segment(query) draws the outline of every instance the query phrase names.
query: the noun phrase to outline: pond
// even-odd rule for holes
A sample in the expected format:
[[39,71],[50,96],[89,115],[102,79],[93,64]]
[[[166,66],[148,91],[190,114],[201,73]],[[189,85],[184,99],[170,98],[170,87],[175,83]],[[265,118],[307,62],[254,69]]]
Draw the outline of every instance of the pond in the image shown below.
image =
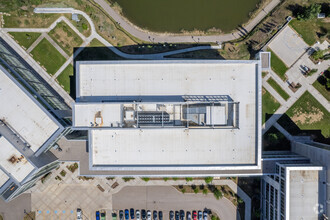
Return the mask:
[[230,32],[249,20],[249,13],[255,10],[260,0],[112,0],[112,2],[117,2],[121,9],[124,16],[134,24],[141,28],[157,32],[169,32],[176,33],[184,31],[192,31],[196,30],[205,31],[209,30],[213,28],[225,32]]

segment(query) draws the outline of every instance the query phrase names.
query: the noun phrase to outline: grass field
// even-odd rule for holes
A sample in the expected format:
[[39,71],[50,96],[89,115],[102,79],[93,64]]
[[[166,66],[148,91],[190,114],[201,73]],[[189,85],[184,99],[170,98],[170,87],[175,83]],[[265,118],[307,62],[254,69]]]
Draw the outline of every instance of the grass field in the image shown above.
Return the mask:
[[51,75],[55,74],[58,69],[64,64],[66,60],[57,50],[48,40],[44,38],[31,52],[31,53],[36,61],[40,62],[40,64],[46,68],[47,72]]
[[[330,23],[322,22],[323,21],[319,19],[307,20],[301,20],[293,19],[289,24],[296,32],[300,34],[304,41],[310,46],[311,46],[317,42],[315,41],[323,40],[327,34],[327,30],[329,30],[330,28]],[[320,33],[321,37],[318,36],[317,33]]]
[[66,91],[70,94],[70,76],[73,76],[73,67],[70,63],[57,78],[57,80],[59,83],[64,89]]
[[314,133],[316,136],[318,132],[326,138],[330,138],[330,113],[312,96],[309,92],[305,92],[278,121],[280,125],[286,129],[290,134],[296,135],[302,133]]
[[262,92],[262,124],[264,124],[271,115],[273,115],[278,108],[280,107],[280,103],[265,89],[263,87]]
[[285,73],[288,69],[281,59],[272,51],[268,48],[267,51],[271,52],[271,67],[274,72],[284,81],[286,80],[286,78]]
[[328,101],[330,101],[330,91],[329,91],[325,88],[326,87],[317,81],[319,80],[316,80],[313,84],[313,85]]
[[17,40],[20,45],[27,49],[30,47],[41,34],[42,33],[28,32],[9,32],[9,34],[13,36],[15,40]]
[[284,100],[288,100],[290,97],[281,87],[274,79],[270,77],[267,81],[273,88]]
[[83,42],[83,41],[66,23],[62,21],[56,25],[56,27],[49,32],[49,36],[69,55],[73,55],[73,49],[76,47],[80,46]]

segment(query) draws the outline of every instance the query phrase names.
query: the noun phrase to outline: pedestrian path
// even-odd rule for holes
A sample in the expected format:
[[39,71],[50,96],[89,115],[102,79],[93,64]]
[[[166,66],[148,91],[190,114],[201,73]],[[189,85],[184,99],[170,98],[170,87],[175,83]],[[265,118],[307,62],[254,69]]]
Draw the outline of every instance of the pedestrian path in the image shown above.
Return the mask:
[[280,0],[273,0],[258,13],[248,24],[244,26],[244,29],[236,31],[232,33],[215,35],[203,36],[187,35],[169,34],[161,34],[153,33],[146,31],[140,29],[133,25],[120,15],[112,8],[110,6],[108,2],[104,0],[95,0],[96,3],[102,7],[104,11],[110,15],[123,29],[135,37],[144,41],[148,42],[152,40],[154,42],[182,43],[185,42],[193,43],[200,42],[222,42],[229,41],[237,39],[241,37],[245,34],[251,31],[262,19],[280,3]]

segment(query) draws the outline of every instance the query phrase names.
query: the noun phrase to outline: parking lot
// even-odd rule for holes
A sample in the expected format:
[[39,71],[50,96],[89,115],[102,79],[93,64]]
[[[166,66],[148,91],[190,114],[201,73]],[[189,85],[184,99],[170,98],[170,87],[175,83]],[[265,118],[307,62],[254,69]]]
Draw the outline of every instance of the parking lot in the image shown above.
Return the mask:
[[120,210],[130,209],[139,210],[150,210],[152,214],[154,210],[163,212],[163,220],[169,220],[169,211],[177,211],[184,210],[186,216],[186,210],[191,212],[194,210],[198,211],[211,210],[217,214],[222,219],[239,219],[239,215],[237,215],[237,209],[230,201],[224,198],[217,201],[212,194],[205,195],[197,194],[185,194],[178,192],[175,188],[166,186],[126,186],[119,192],[113,195],[112,199],[113,203],[113,210],[119,214]]

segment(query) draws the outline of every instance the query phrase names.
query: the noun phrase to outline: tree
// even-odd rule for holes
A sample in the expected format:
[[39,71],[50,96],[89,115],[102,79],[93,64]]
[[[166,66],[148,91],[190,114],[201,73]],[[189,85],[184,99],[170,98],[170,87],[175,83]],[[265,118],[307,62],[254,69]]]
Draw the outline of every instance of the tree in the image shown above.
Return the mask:
[[213,177],[205,177],[205,181],[207,185],[208,184],[212,182],[213,181]]
[[164,177],[163,179],[164,181],[168,181],[170,179],[168,177]]
[[238,198],[237,202],[240,204],[244,202],[242,198]]
[[275,133],[270,133],[268,136],[269,142],[270,142],[275,145],[279,143],[279,139],[277,134]]
[[317,16],[321,11],[321,5],[319,4],[315,4],[315,3],[313,4],[308,7],[304,7],[303,11],[299,13],[298,12],[297,18],[300,20],[308,20],[316,18]]
[[148,182],[150,179],[151,178],[145,177],[140,178],[146,182]]
[[223,195],[221,191],[219,189],[215,188],[213,192],[214,195],[217,200],[218,200],[223,197]]
[[327,78],[326,86],[326,90],[327,88],[329,91],[330,87],[330,78]]
[[203,189],[203,194],[206,195],[208,194],[208,190],[207,189]]
[[197,188],[195,188],[194,191],[195,194],[199,193],[199,189]]
[[193,181],[193,178],[191,177],[186,177],[185,179],[187,182],[192,181]]
[[324,54],[324,51],[322,50],[316,50],[318,51],[314,51],[311,56],[314,60],[318,60],[322,58]]

